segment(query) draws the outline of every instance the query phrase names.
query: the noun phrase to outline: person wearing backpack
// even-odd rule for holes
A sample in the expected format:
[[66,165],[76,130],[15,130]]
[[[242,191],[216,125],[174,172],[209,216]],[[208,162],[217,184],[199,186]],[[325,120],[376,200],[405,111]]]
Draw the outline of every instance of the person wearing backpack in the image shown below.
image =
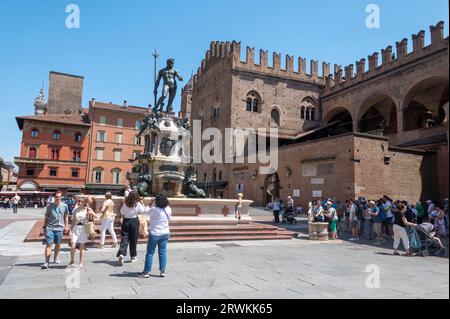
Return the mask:
[[[165,277],[165,273],[167,261],[167,243],[170,237],[170,232],[169,223],[172,217],[172,210],[166,195],[162,194],[158,194],[155,198],[155,207],[145,207],[145,214],[150,215],[150,234],[148,239],[146,256],[144,269],[142,273],[137,275],[141,278],[149,278],[151,273],[153,256],[158,245],[159,265],[160,277]],[[149,205],[152,206],[153,202]]]

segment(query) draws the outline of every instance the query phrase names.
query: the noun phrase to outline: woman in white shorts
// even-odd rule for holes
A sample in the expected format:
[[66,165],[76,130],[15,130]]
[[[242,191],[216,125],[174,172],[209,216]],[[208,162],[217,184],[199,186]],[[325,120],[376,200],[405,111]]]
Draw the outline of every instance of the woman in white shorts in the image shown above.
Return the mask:
[[114,212],[114,203],[112,199],[112,195],[110,191],[105,194],[105,199],[106,199],[103,203],[102,207],[100,210],[102,223],[100,229],[101,234],[100,243],[100,248],[101,250],[104,246],[107,229],[109,231],[112,237],[113,241],[113,248],[117,248],[117,239],[116,234],[114,230],[114,222],[116,216]]
[[88,237],[86,229],[86,225],[89,217],[96,219],[97,217],[93,210],[89,206],[90,199],[91,198],[87,197],[82,200],[82,204],[75,208],[72,215],[72,221],[70,237],[71,239],[71,260],[68,266],[73,268],[75,264],[74,259],[75,259],[76,247],[79,243],[80,259],[79,268],[83,268],[83,260],[84,246],[88,241]]

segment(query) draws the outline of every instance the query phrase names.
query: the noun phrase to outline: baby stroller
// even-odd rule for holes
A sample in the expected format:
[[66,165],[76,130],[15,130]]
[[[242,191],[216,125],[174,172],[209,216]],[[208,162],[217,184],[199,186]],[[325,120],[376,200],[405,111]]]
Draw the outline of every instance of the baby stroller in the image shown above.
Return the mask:
[[427,257],[431,255],[441,255],[445,253],[445,248],[442,248],[440,240],[434,236],[435,226],[429,223],[425,223],[417,226],[412,229],[412,236],[411,243],[417,240],[418,244],[411,246],[416,252],[422,254],[422,256]]
[[297,224],[297,219],[296,221],[294,210],[288,208],[283,215],[282,220],[283,223]]

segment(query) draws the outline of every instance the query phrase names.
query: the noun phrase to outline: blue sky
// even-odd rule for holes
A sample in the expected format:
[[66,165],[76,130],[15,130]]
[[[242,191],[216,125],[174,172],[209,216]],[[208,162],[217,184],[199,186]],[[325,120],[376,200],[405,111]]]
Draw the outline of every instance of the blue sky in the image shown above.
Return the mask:
[[[131,105],[145,106],[152,102],[153,78],[152,49],[157,47],[161,54],[160,67],[166,58],[175,57],[178,70],[187,78],[197,69],[212,40],[236,40],[242,42],[243,50],[248,46],[274,51],[345,65],[349,64],[402,39],[422,29],[426,31],[426,43],[429,43],[429,26],[441,20],[446,22],[445,36],[448,35],[448,4],[446,0],[370,0],[347,0],[343,1],[321,0],[310,1],[290,0],[176,0],[169,1],[151,0],[76,0],[70,1],[54,0],[27,1],[23,0],[1,0],[0,5],[0,100],[2,104],[0,110],[0,157],[10,161],[19,154],[21,135],[15,121],[15,115],[33,115],[33,101],[43,82],[47,92],[49,71],[57,71],[85,76],[83,106],[87,106],[89,100],[94,97],[99,101],[119,103],[126,99]],[[365,25],[366,16],[365,7],[371,3],[377,4],[381,11],[381,28],[368,30]],[[67,15],[64,8],[71,3],[77,4],[81,10],[80,29],[67,29],[65,23]],[[180,103],[177,97],[176,110]]]

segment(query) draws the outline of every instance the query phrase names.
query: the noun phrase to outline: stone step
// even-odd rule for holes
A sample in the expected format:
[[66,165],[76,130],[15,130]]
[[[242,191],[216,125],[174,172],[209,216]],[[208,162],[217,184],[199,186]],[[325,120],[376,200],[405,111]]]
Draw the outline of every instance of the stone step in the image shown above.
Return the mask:
[[[256,240],[271,239],[291,239],[297,236],[296,233],[268,225],[264,225],[253,223],[246,225],[227,224],[223,225],[217,223],[212,225],[207,225],[171,226],[171,241],[210,241],[233,240],[248,240],[252,239]],[[32,227],[25,240],[27,242],[38,242],[43,241],[44,237],[42,230],[43,221],[39,221]],[[106,238],[106,244],[112,244],[112,236],[107,231]],[[99,230],[97,227],[94,242],[98,242],[100,238]],[[119,227],[115,227],[116,234],[119,241],[121,232]],[[64,236],[63,240],[66,244],[69,240],[68,236]],[[144,243],[148,240],[140,237],[139,242]]]

